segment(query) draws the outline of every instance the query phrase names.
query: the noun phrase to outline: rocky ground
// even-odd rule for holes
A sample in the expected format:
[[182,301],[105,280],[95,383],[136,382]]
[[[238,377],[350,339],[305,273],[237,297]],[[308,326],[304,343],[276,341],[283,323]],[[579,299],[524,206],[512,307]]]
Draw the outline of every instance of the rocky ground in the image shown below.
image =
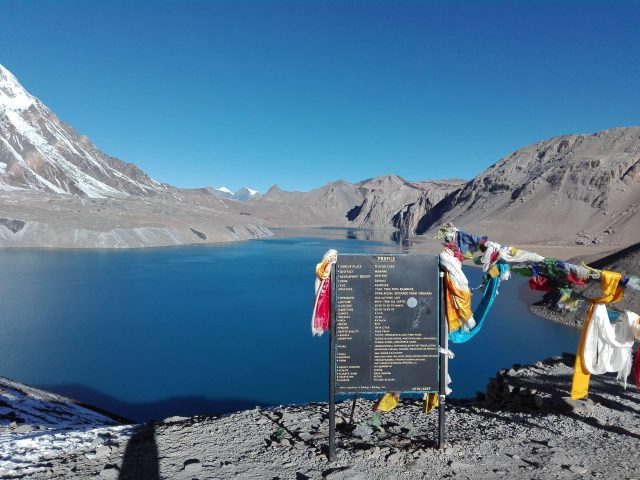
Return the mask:
[[610,375],[592,376],[590,400],[574,402],[566,399],[572,375],[572,355],[566,355],[523,367],[518,365],[499,371],[476,400],[448,400],[447,405],[447,445],[443,451],[436,449],[437,412],[422,414],[420,401],[406,399],[395,411],[382,414],[381,431],[372,426],[371,400],[358,400],[353,426],[348,423],[351,402],[347,400],[338,404],[337,460],[327,461],[328,420],[326,403],[250,410],[219,417],[170,418],[156,423],[133,426],[98,427],[88,433],[80,428],[34,432],[3,422],[0,428],[0,478],[206,479],[347,479],[500,478],[530,479],[569,478],[640,478],[640,392],[634,385],[625,389]]

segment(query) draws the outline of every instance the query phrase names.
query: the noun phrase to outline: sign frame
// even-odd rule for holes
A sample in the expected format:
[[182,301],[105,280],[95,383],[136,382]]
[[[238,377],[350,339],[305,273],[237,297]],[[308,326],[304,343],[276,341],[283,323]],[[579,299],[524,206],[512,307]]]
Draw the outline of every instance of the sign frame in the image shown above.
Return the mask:
[[[446,399],[447,355],[448,338],[447,325],[444,311],[445,293],[443,281],[444,273],[438,263],[438,280],[436,284],[436,305],[438,324],[438,345],[439,349],[438,362],[438,391],[421,392],[411,391],[411,393],[437,393],[439,397],[438,418],[438,448],[443,449],[445,445],[445,403]],[[336,439],[335,405],[336,389],[336,328],[337,284],[336,265],[334,264],[331,270],[331,313],[329,351],[329,440],[328,457],[329,461],[335,461]],[[414,256],[418,255],[423,256],[429,254],[402,254],[398,253],[376,254],[368,254],[347,254],[351,256]],[[351,417],[355,406],[356,397],[354,397]],[[379,392],[358,392],[379,394]]]

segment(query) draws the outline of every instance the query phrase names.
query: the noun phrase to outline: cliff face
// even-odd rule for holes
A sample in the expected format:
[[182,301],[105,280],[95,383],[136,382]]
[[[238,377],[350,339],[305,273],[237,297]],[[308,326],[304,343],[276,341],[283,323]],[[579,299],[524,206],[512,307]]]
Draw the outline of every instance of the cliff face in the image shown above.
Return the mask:
[[607,242],[613,244],[631,244],[640,234],[640,126],[608,130],[590,135],[570,135],[553,138],[518,150],[490,167],[464,186],[461,190],[450,194],[424,218],[418,234],[447,221],[463,226],[468,230],[490,233],[482,228],[494,228],[519,241],[550,241],[578,244]]
[[367,180],[357,184],[366,191],[363,202],[355,209],[350,219],[360,226],[371,228],[391,228],[398,229],[406,235],[412,235],[416,233],[416,229],[420,219],[436,204],[449,193],[456,190],[465,181],[457,180],[427,181],[415,182],[408,181],[396,175],[390,175]]

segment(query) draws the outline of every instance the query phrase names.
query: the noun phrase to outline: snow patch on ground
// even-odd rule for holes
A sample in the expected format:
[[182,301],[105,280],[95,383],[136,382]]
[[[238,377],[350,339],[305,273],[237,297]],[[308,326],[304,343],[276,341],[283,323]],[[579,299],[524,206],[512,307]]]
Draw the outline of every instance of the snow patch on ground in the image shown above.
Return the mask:
[[31,477],[48,471],[48,460],[67,453],[91,452],[96,445],[111,442],[120,443],[130,436],[133,427],[120,425],[116,420],[82,405],[71,399],[34,388],[0,377],[0,478]]

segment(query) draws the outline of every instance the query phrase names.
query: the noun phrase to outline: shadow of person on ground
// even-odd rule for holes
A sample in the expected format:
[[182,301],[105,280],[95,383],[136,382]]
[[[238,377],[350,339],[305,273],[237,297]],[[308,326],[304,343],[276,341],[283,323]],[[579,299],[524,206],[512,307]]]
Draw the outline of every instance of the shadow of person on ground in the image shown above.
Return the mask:
[[159,467],[158,449],[155,439],[155,428],[153,422],[140,425],[127,444],[124,455],[118,479],[121,480],[160,480]]

